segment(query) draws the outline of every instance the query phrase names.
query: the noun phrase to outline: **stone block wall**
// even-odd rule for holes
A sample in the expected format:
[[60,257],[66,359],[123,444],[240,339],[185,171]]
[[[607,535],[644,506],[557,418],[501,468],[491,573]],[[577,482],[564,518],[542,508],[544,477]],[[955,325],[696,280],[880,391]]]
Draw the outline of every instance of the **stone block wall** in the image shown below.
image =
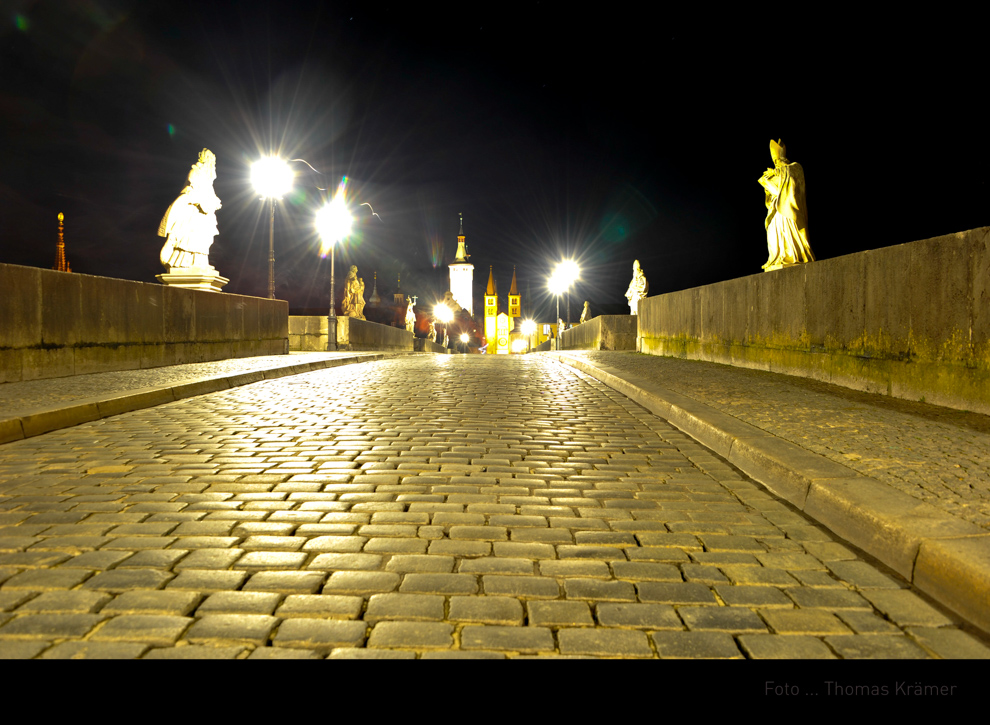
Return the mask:
[[[337,317],[337,350],[364,351],[414,351],[414,334],[404,329],[348,317]],[[312,351],[326,351],[328,320],[326,316],[289,316],[288,321],[289,350]]]
[[565,331],[560,336],[560,350],[635,350],[637,342],[637,317],[629,315],[601,315]]
[[0,382],[9,382],[251,356],[287,353],[288,304],[284,301],[168,287],[155,283],[144,283],[0,263]]
[[648,298],[640,302],[638,348],[641,352],[710,361],[807,377],[856,389],[990,414],[990,226],[973,230],[839,257]]

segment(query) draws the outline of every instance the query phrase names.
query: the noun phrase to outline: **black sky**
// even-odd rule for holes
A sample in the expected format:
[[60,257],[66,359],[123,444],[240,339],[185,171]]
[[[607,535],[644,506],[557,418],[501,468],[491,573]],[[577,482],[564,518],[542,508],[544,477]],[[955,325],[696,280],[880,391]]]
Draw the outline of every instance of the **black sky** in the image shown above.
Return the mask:
[[[266,296],[268,227],[262,204],[248,182],[249,163],[272,147],[324,170],[332,186],[345,174],[359,219],[353,239],[337,252],[338,280],[354,262],[369,286],[377,269],[380,293],[390,293],[400,273],[403,291],[427,300],[442,294],[456,246],[458,212],[462,212],[475,274],[476,310],[492,264],[503,296],[516,265],[526,313],[551,319],[544,281],[554,261],[574,255],[586,270],[573,298],[574,315],[588,298],[594,311],[623,302],[634,259],[640,259],[655,294],[760,272],[767,255],[759,174],[770,164],[768,140],[781,137],[807,178],[810,241],[819,260],[988,225],[986,63],[976,12],[838,10],[829,5],[769,18],[754,5],[732,17],[710,4],[675,10],[669,5],[532,2],[418,7],[411,4],[79,0],[78,2],[0,2],[0,261],[51,268],[55,252],[56,213],[65,212],[68,257],[75,271],[149,282],[160,272],[158,222],[181,188],[200,148],[210,148],[218,158],[219,229],[210,258],[235,293]],[[300,165],[296,190],[279,208],[275,229],[277,294],[296,309],[326,306],[330,263],[319,258],[311,221],[323,180]],[[357,203],[371,202],[382,223]]]

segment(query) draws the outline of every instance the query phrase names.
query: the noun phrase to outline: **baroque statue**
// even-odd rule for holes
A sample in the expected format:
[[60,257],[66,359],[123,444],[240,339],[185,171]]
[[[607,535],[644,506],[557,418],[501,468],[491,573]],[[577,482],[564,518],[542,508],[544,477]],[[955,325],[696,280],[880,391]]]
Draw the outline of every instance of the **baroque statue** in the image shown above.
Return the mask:
[[365,306],[364,293],[365,285],[362,278],[357,277],[357,267],[353,264],[350,269],[344,285],[344,297],[341,304],[341,312],[345,316],[364,320],[363,310]]
[[409,300],[405,318],[406,331],[414,332],[415,330],[416,317],[412,300]]
[[774,166],[766,170],[758,182],[766,191],[765,205],[768,211],[765,222],[769,255],[767,262],[762,266],[765,272],[796,264],[815,261],[808,239],[804,172],[801,165],[787,161],[785,146],[780,139],[776,142],[770,140],[770,151]]
[[639,260],[635,260],[633,267],[633,277],[625,295],[628,301],[631,315],[637,315],[639,301],[647,296],[649,286],[641,267]]
[[580,323],[584,323],[590,320],[590,305],[589,301],[585,301],[583,310],[579,320]]
[[429,323],[428,338],[430,341],[435,343],[437,338],[436,322],[434,318],[430,316]]
[[158,235],[167,238],[160,254],[160,260],[169,273],[175,268],[184,269],[216,270],[209,262],[209,250],[218,231],[216,211],[221,208],[221,202],[214,192],[213,183],[216,177],[216,157],[210,150],[203,149],[188,175],[187,183],[176,200],[170,205],[160,223]]

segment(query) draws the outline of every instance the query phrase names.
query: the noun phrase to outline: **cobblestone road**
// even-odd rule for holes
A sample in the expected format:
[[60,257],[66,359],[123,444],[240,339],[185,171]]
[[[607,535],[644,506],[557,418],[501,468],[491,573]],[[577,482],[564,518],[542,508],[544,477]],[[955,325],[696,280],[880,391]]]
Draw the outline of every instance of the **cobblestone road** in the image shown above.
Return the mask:
[[694,441],[601,383],[539,357],[425,356],[342,367],[259,383],[101,420],[0,446],[0,657],[252,657],[484,657],[566,655],[605,657],[821,658],[982,657],[990,650],[892,576],[873,566]]

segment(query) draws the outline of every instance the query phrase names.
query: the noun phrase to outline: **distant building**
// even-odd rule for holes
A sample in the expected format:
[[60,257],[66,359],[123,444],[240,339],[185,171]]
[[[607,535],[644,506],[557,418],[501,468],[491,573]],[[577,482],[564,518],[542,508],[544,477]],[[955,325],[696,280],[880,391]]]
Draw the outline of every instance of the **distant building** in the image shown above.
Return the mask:
[[461,213],[456,257],[454,262],[449,265],[450,282],[449,287],[455,301],[473,317],[473,273],[474,265],[468,262],[470,255],[466,253],[466,244],[463,226],[463,217]]

